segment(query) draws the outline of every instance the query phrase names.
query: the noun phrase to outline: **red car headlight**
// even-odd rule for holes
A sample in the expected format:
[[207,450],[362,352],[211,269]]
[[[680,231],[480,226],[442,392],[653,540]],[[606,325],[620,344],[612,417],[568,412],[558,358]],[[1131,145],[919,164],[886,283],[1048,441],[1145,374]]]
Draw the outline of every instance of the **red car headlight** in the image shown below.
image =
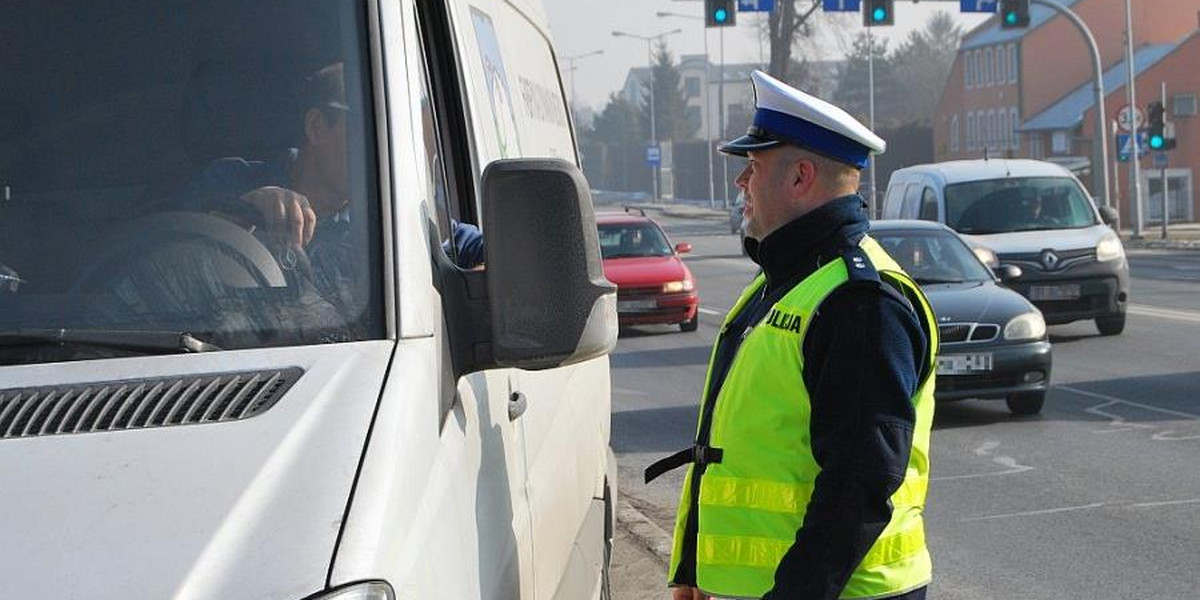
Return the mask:
[[663,293],[675,293],[692,291],[694,288],[694,282],[690,279],[683,280],[667,282],[663,284],[662,289]]

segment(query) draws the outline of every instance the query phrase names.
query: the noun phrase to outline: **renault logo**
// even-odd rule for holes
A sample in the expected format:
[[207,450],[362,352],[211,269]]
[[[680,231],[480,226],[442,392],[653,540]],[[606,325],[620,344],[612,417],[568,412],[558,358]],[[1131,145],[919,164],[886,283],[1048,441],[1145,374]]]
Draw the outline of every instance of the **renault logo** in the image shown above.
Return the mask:
[[1043,267],[1047,270],[1053,270],[1057,268],[1060,263],[1060,257],[1052,250],[1046,249],[1048,250],[1043,250],[1040,256],[1040,261]]

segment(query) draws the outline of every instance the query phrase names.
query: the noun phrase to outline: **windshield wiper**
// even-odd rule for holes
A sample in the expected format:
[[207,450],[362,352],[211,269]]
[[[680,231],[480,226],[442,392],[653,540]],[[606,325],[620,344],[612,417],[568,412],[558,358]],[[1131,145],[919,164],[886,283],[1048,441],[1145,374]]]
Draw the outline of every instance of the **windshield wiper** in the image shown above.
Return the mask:
[[913,280],[920,285],[931,284],[948,284],[963,283],[964,279],[935,278],[922,278],[918,277]]
[[135,351],[151,354],[194,353],[222,350],[221,348],[196,338],[189,333],[174,331],[140,330],[66,329],[18,329],[7,331],[0,331],[0,346],[38,345],[47,343],[58,344],[77,344]]

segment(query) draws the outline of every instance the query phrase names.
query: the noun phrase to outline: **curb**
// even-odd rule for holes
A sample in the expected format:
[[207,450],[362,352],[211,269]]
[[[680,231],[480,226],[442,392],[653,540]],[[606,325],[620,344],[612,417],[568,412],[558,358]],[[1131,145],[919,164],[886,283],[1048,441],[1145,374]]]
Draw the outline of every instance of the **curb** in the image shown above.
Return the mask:
[[673,541],[671,536],[626,500],[622,498],[618,501],[617,522],[632,537],[665,565],[669,564]]

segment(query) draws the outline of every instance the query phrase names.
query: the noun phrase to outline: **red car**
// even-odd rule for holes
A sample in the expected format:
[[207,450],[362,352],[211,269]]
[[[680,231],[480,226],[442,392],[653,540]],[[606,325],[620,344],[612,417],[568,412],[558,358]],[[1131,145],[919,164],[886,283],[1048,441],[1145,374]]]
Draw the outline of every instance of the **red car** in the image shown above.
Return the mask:
[[672,246],[666,235],[658,224],[647,216],[622,213],[597,214],[597,221],[605,276],[618,286],[618,313],[620,326],[646,324],[678,324],[682,331],[689,332],[698,329],[698,311],[699,299],[691,273],[679,255],[691,251],[691,243],[680,243]]

